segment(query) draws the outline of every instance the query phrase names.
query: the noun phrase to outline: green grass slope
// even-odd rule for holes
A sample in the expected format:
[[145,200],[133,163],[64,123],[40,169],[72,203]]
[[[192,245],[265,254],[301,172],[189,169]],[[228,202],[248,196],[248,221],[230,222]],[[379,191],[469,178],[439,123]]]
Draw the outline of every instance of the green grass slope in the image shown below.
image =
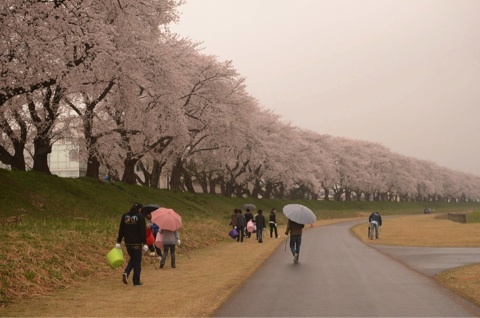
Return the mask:
[[[31,172],[8,171],[0,169],[0,268],[0,306],[4,306],[13,301],[46,293],[80,282],[86,277],[108,275],[117,270],[110,269],[104,256],[115,244],[121,214],[127,211],[135,201],[145,205],[152,203],[171,208],[182,215],[184,225],[181,230],[182,244],[179,253],[211,245],[223,240],[231,240],[228,236],[230,216],[234,208],[246,203],[252,203],[267,213],[274,207],[280,212],[283,206],[290,203],[299,203],[310,207],[319,218],[342,218],[359,216],[378,209],[383,215],[423,213],[424,205],[420,203],[299,201],[232,198],[228,198],[217,195],[184,193],[167,190],[145,188],[121,183],[110,183],[86,178],[68,179]],[[430,204],[438,212],[456,212],[471,209],[472,204]],[[282,213],[278,213],[278,223],[283,224],[287,223]]]

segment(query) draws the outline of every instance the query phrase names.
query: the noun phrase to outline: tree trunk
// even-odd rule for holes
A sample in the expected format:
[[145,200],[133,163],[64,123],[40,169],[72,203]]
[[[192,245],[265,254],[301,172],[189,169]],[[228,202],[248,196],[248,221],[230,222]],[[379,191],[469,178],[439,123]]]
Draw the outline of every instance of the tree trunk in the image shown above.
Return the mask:
[[188,192],[193,193],[195,193],[195,190],[193,185],[193,181],[191,175],[187,173],[185,169],[182,169],[182,174],[183,172],[185,186]]
[[226,196],[226,191],[227,189],[226,184],[224,180],[224,178],[220,178],[219,181],[220,190],[220,194],[223,196]]
[[37,130],[37,134],[34,138],[34,157],[33,170],[51,174],[48,164],[48,154],[50,154],[52,150],[51,143],[51,133],[56,120],[58,116],[58,112],[63,89],[59,85],[55,85],[53,92],[51,87],[47,87],[42,98],[42,111],[38,111],[32,95],[27,94],[27,105],[31,119]]
[[136,184],[136,180],[135,167],[138,161],[138,159],[128,159],[128,158],[124,160],[124,171],[122,179],[122,181],[128,184],[134,185]]
[[344,189],[340,190],[336,192],[335,192],[334,196],[334,200],[337,201],[341,201],[341,197],[344,192],[343,190]]
[[33,158],[34,162],[33,165],[32,170],[42,172],[47,174],[51,174],[48,164],[48,154],[51,153],[52,148],[50,142],[50,138],[46,137],[37,136],[34,140],[34,154]]
[[89,153],[87,160],[87,164],[86,177],[94,178],[97,179],[99,178],[100,170],[100,163],[97,157],[96,156]]
[[141,185],[146,187],[150,187],[151,173],[147,170],[145,166],[141,160],[139,160],[137,164],[137,167],[142,171],[144,178],[143,180],[139,178],[137,178],[137,180]]
[[6,165],[10,165],[11,169],[14,170],[25,171],[26,169],[25,159],[23,154],[25,147],[25,142],[13,141],[14,150],[14,154],[10,156],[10,153],[2,147],[0,147],[0,161]]
[[254,185],[251,196],[253,198],[259,198],[260,194],[262,190],[261,188],[261,184],[259,180],[257,180],[259,179],[255,180]]
[[210,178],[209,181],[209,193],[212,194],[216,194],[216,188],[217,182],[215,178]]
[[329,201],[330,200],[329,195],[329,189],[325,187],[324,188],[324,199],[325,201]]
[[351,190],[347,188],[345,190],[345,201],[352,201],[351,196]]
[[237,184],[237,185],[234,186],[234,190],[235,196],[240,198],[243,197],[244,192],[242,186]]
[[208,193],[208,189],[207,174],[204,172],[203,172],[196,175],[196,179],[198,183],[201,187],[202,191],[202,193]]
[[26,167],[24,153],[25,147],[28,131],[27,125],[23,119],[17,111],[13,111],[16,124],[18,127],[15,133],[10,124],[2,114],[0,117],[0,127],[3,131],[8,137],[11,141],[13,146],[14,152],[12,156],[4,147],[0,146],[0,161],[7,165],[11,165],[10,166],[12,170],[16,170],[25,171]]
[[229,181],[225,183],[225,189],[223,195],[227,197],[232,197],[235,189],[234,184],[232,181]]
[[97,150],[96,152],[95,147],[98,142],[97,138],[92,136],[91,129],[91,124],[85,122],[86,118],[84,121],[84,133],[86,145],[87,157],[87,162],[86,177],[98,179],[100,176],[100,162],[97,155]]
[[155,188],[159,188],[160,181],[160,177],[165,163],[161,164],[158,160],[154,160],[153,163],[153,167],[151,175],[150,186],[150,187]]
[[263,196],[266,199],[270,199],[272,196],[273,186],[271,182],[267,182],[265,188],[265,190]]
[[172,168],[170,183],[170,188],[173,190],[181,190],[181,180],[182,172],[181,170],[182,162],[180,158],[177,158],[175,165]]

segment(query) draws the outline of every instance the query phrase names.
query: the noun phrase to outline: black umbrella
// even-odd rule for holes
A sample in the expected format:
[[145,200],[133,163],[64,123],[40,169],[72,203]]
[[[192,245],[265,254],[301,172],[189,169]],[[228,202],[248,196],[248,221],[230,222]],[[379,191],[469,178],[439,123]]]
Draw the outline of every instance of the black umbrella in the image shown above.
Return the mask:
[[161,207],[155,204],[150,204],[145,206],[144,206],[141,211],[142,215],[145,217],[149,214]]

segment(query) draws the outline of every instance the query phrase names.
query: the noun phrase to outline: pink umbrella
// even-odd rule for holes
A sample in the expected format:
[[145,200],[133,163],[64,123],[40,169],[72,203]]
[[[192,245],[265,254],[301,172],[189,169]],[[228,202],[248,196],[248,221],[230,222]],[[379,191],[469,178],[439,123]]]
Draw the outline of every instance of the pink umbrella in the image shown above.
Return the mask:
[[159,208],[151,213],[151,221],[156,224],[162,229],[167,230],[174,231],[182,227],[182,220],[181,216],[172,209],[164,208]]

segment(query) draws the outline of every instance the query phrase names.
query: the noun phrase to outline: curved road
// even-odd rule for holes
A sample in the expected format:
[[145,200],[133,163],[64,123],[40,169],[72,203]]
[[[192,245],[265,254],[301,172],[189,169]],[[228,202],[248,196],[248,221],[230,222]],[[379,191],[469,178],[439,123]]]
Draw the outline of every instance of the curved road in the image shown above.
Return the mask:
[[[480,308],[472,303],[442,287],[430,277],[435,274],[435,270],[458,266],[472,262],[474,256],[477,262],[480,249],[448,249],[444,250],[448,260],[444,266],[437,249],[385,247],[372,246],[362,243],[350,233],[349,228],[362,221],[352,221],[304,230],[299,263],[294,265],[288,246],[285,253],[283,243],[253,276],[214,314],[218,317],[476,317],[480,316]],[[458,250],[462,257],[453,257]]]

